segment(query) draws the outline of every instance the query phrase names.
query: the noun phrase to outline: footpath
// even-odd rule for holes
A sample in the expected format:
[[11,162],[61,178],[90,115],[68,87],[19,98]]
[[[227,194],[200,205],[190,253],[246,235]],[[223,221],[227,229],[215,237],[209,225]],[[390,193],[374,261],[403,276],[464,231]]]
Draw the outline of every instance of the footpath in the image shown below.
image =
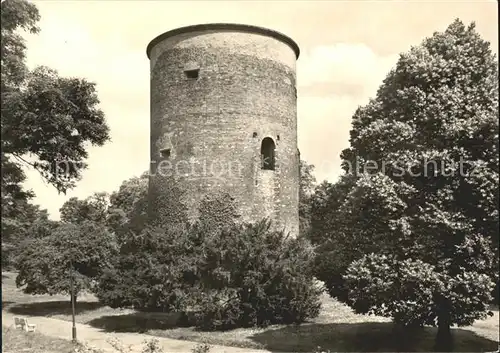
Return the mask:
[[[144,340],[158,339],[160,345],[166,353],[189,353],[200,343],[152,336],[138,333],[109,333],[85,324],[76,323],[78,341],[87,343],[89,345],[103,350],[110,353],[116,353],[116,350],[106,341],[115,336],[125,346],[131,346],[132,352],[139,353],[144,345]],[[29,324],[36,324],[36,331],[44,335],[52,337],[70,340],[71,338],[72,324],[68,321],[36,316],[22,316],[29,319]],[[269,353],[269,351],[212,345],[209,353]],[[18,316],[6,311],[2,311],[2,325],[9,327],[14,325],[14,317]]]

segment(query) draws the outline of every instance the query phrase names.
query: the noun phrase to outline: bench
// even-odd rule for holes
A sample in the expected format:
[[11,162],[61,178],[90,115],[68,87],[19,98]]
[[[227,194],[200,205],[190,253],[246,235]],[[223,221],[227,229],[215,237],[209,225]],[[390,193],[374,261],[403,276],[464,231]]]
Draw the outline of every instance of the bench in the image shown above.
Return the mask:
[[36,326],[35,324],[29,324],[27,319],[25,318],[14,317],[15,324],[15,328],[18,329],[19,328],[27,332],[35,332]]

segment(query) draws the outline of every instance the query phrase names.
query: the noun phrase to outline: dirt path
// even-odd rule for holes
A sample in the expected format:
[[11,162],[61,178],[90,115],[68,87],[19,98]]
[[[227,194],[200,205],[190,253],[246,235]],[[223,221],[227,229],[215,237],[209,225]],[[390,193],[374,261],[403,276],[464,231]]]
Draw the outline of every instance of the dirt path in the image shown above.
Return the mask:
[[[134,353],[141,351],[144,341],[156,338],[166,353],[189,353],[198,344],[194,342],[157,337],[136,333],[108,333],[85,324],[76,323],[77,333],[77,337],[79,341],[88,343],[90,345],[104,350],[110,353],[116,352],[106,340],[115,337],[121,341],[123,345],[127,346],[131,345]],[[44,335],[57,338],[67,339],[71,339],[72,326],[71,322],[55,319],[36,316],[27,316],[29,322],[36,325],[36,331]],[[210,353],[248,353],[252,352],[259,353],[265,353],[270,351],[231,347],[217,346],[212,346]],[[2,325],[7,326],[13,326],[15,315],[2,310]]]

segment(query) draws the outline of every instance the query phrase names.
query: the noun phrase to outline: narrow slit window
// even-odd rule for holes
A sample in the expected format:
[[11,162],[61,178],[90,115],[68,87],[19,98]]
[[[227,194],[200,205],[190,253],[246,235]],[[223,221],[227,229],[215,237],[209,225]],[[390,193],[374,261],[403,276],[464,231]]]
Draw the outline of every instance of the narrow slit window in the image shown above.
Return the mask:
[[184,67],[184,72],[185,76],[189,79],[197,79],[199,76],[200,65],[196,62],[188,62]]
[[169,158],[171,154],[171,149],[167,148],[160,150],[160,153],[163,158]]
[[195,70],[186,70],[185,73],[186,77],[190,79],[197,79],[199,76],[199,70],[197,69]]
[[262,140],[261,147],[261,165],[263,170],[275,170],[275,144],[272,138],[267,137]]

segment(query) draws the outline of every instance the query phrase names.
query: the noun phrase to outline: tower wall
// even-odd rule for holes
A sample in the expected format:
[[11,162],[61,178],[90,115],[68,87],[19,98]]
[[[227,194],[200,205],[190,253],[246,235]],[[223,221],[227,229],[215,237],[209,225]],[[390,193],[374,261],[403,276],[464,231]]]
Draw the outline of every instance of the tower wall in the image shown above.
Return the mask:
[[[173,181],[183,189],[179,202],[184,205],[191,220],[196,219],[200,201],[206,194],[214,192],[227,192],[234,197],[243,221],[257,221],[266,217],[272,220],[276,227],[283,228],[294,235],[298,234],[299,159],[297,146],[296,63],[298,48],[292,40],[276,32],[252,26],[219,24],[186,27],[168,32],[154,39],[148,47],[151,75],[151,171],[149,193],[149,204],[152,217],[158,221],[171,218],[172,210],[165,209],[164,201],[172,196],[168,190]],[[261,142],[266,137],[272,138],[275,144],[275,170],[263,170],[261,162]],[[197,69],[198,77],[194,78]]]

